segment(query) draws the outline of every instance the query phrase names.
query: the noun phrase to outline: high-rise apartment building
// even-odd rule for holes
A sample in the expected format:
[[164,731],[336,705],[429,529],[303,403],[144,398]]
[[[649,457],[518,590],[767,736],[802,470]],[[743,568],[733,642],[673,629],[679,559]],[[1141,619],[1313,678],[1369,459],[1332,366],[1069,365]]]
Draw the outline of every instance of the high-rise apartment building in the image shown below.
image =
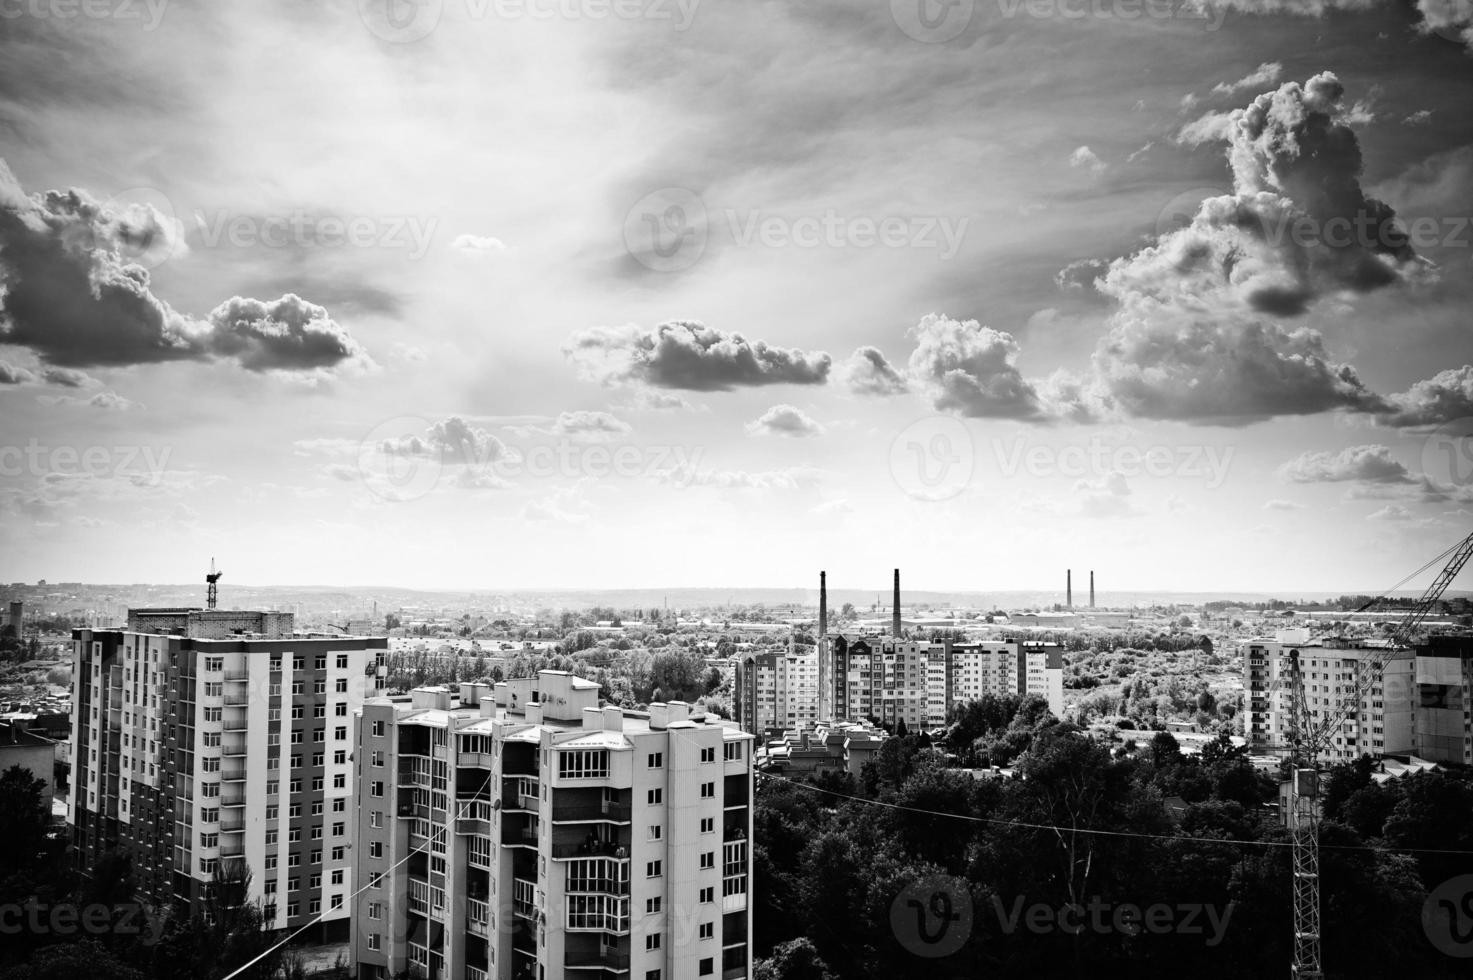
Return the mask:
[[748,655],[738,658],[735,671],[734,694],[737,715],[745,731],[761,736],[770,731],[811,727],[819,721],[819,660],[817,647],[801,647],[779,652]]
[[647,713],[598,706],[598,685],[562,671],[494,684],[461,685],[458,698],[445,688],[417,689],[407,698],[369,700],[361,710],[355,759],[362,791],[355,859],[363,891],[357,896],[351,945],[355,975],[362,980],[409,974],[429,978],[640,978],[650,980],[750,977],[752,928],[749,916],[752,815],[751,735],[678,702],[652,704]]
[[1436,762],[1473,764],[1473,635],[1458,634],[1445,636],[1433,635],[1416,647],[1415,676],[1417,695],[1415,706],[1415,754],[1421,758]]
[[945,724],[947,710],[958,704],[980,699],[985,695],[1035,695],[1046,700],[1056,718],[1063,715],[1063,652],[1057,644],[1037,642],[981,641],[971,643],[937,644],[945,670],[936,669],[934,652],[928,679],[929,726]]
[[[1251,639],[1244,648],[1245,734],[1251,753],[1284,755],[1289,749],[1292,688],[1290,679],[1292,655],[1298,655],[1311,731],[1325,721],[1357,690],[1370,656],[1379,650],[1362,641],[1311,638],[1306,629],[1281,630],[1272,638]],[[1329,765],[1351,761],[1366,753],[1374,757],[1414,752],[1414,658],[1410,650],[1397,651],[1356,711],[1348,714],[1320,752],[1320,762]]]
[[381,684],[386,638],[295,634],[292,613],[181,609],[131,609],[126,628],[73,630],[73,767],[67,822],[84,872],[110,850],[129,852],[146,894],[188,912],[197,906],[222,863],[242,862],[252,875],[247,900],[262,902],[270,928],[302,927],[324,912],[324,935],[345,931],[353,882],[351,835],[356,801],[351,759],[353,715]]

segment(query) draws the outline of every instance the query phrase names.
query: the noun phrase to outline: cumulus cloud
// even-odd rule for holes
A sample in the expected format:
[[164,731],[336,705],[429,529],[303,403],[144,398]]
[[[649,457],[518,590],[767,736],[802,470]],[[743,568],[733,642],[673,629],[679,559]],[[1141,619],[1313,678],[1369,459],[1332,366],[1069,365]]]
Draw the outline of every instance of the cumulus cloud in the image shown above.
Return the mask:
[[1091,258],[1072,261],[1055,274],[1054,282],[1061,289],[1080,289],[1093,285],[1095,281],[1108,267],[1108,262],[1102,259]]
[[161,242],[168,248],[183,237],[178,225],[148,205],[134,205],[114,211],[80,190],[26,195],[5,163],[0,160],[0,342],[27,347],[49,364],[62,367],[117,366],[176,360],[234,359],[247,370],[314,371],[354,362],[371,364],[358,342],[323,309],[290,293],[271,303],[235,296],[200,319],[180,313],[152,293],[148,270],[128,260],[128,253]]
[[1084,168],[1093,174],[1100,174],[1107,168],[1107,164],[1087,146],[1082,145],[1076,148],[1071,154],[1069,160],[1070,166],[1074,168]]
[[911,332],[917,344],[909,359],[909,375],[930,398],[937,409],[971,417],[1038,419],[1041,415],[1038,393],[1014,365],[1019,347],[1010,334],[980,325],[977,320],[959,321],[936,314],[927,314]]
[[1241,78],[1232,82],[1221,82],[1213,86],[1211,92],[1215,95],[1232,95],[1243,89],[1255,88],[1278,81],[1283,71],[1283,64],[1276,62],[1266,62],[1259,65],[1258,68]]
[[505,444],[490,432],[469,423],[459,416],[452,416],[433,423],[423,435],[404,435],[381,441],[375,448],[384,455],[433,459],[447,466],[477,467],[507,458],[509,451]]
[[1388,504],[1366,516],[1370,520],[1393,521],[1406,521],[1411,519],[1412,515],[1406,507],[1398,504]]
[[605,412],[581,410],[561,413],[553,425],[551,430],[554,434],[577,439],[606,439],[630,433],[631,428],[628,424]]
[[36,381],[36,375],[28,369],[0,360],[0,384],[7,385],[17,385]]
[[1174,138],[1177,143],[1194,146],[1209,142],[1218,142],[1230,138],[1232,123],[1232,113],[1225,111],[1213,111],[1205,114],[1185,125],[1178,131]]
[[1425,33],[1436,33],[1448,37],[1456,37],[1473,49],[1473,0],[1417,0],[1417,7],[1423,18],[1418,28]]
[[43,370],[42,377],[47,383],[61,387],[72,388],[83,388],[97,386],[99,382],[84,372],[73,369],[52,367]]
[[770,435],[792,437],[812,437],[822,434],[824,430],[823,426],[795,406],[783,404],[772,407],[760,417],[745,426],[749,435]]
[[1445,369],[1429,379],[1416,382],[1406,391],[1388,396],[1389,409],[1377,415],[1377,421],[1385,425],[1399,427],[1413,427],[1434,426],[1473,416],[1473,365],[1453,369]]
[[761,340],[748,341],[742,334],[724,332],[695,321],[671,321],[649,330],[637,327],[596,327],[576,332],[562,350],[577,365],[585,377],[606,384],[645,384],[653,387],[699,391],[722,391],[775,384],[825,384],[833,361],[828,353],[771,346]]
[[908,386],[905,378],[888,360],[882,351],[872,346],[859,347],[837,370],[837,375],[850,390],[860,395],[883,396],[893,395],[906,391]]
[[1343,449],[1337,452],[1321,451],[1305,452],[1282,466],[1279,473],[1293,482],[1307,483],[1351,481],[1372,484],[1415,484],[1416,482],[1404,465],[1392,457],[1389,448],[1383,445],[1364,445]]
[[506,250],[506,246],[500,239],[489,236],[479,236],[468,234],[461,234],[452,241],[451,247],[458,252],[469,255],[481,255],[492,254]]

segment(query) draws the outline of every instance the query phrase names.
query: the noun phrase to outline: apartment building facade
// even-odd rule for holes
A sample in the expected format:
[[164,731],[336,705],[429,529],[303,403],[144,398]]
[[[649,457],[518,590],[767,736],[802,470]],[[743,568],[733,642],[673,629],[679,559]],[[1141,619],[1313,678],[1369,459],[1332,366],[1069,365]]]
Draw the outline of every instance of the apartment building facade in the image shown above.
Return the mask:
[[750,896],[752,812],[751,736],[677,702],[651,705],[648,714],[598,706],[598,685],[563,672],[545,671],[491,686],[462,684],[457,698],[444,688],[419,689],[407,697],[366,702],[359,720],[356,763],[363,788],[355,860],[364,891],[357,897],[351,945],[355,977],[372,980],[400,975],[475,980],[494,978],[745,978],[751,976]]
[[1415,710],[1415,755],[1433,762],[1473,764],[1473,634],[1430,636],[1415,648],[1416,697]]
[[[1368,659],[1385,650],[1352,640],[1312,639],[1306,629],[1281,630],[1272,637],[1249,640],[1244,646],[1245,736],[1250,753],[1268,755],[1286,755],[1290,748],[1292,691],[1290,662],[1297,655],[1303,679],[1309,730],[1315,729],[1335,713],[1348,695],[1354,694],[1369,669]],[[1366,753],[1374,757],[1395,754],[1411,754],[1414,750],[1415,659],[1411,650],[1398,650],[1358,707],[1343,720],[1320,752],[1320,762],[1329,765],[1351,761]]]
[[785,651],[748,655],[736,659],[734,695],[736,713],[745,731],[761,736],[769,732],[814,726],[819,720],[819,655],[816,647],[791,647]]
[[84,873],[111,849],[129,852],[146,894],[186,912],[198,909],[217,872],[244,865],[252,876],[245,899],[262,903],[268,928],[295,929],[324,913],[324,935],[345,934],[353,883],[350,850],[354,787],[350,760],[353,715],[382,684],[385,637],[298,636],[290,613],[184,609],[131,609],[126,628],[73,630],[73,764],[67,822]]
[[1034,695],[1045,699],[1056,718],[1063,716],[1063,650],[1057,644],[1037,642],[981,641],[972,643],[940,644],[939,656],[933,652],[932,668],[928,673],[928,726],[935,727],[945,724],[947,711],[954,705],[980,699],[985,695]]

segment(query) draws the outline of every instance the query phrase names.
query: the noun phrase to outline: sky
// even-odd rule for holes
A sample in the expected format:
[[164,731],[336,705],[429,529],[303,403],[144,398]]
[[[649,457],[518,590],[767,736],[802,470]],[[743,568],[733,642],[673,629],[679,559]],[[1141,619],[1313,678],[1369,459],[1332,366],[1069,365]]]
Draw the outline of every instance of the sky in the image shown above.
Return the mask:
[[810,585],[821,567],[834,587],[884,588],[897,565],[913,588],[1004,591],[1061,584],[1064,568],[1095,569],[1101,588],[1312,592],[1384,590],[1473,529],[1473,9],[1466,0],[789,0],[335,0],[217,4],[156,0],[0,0],[0,581],[192,582],[214,558],[235,582],[485,588]]

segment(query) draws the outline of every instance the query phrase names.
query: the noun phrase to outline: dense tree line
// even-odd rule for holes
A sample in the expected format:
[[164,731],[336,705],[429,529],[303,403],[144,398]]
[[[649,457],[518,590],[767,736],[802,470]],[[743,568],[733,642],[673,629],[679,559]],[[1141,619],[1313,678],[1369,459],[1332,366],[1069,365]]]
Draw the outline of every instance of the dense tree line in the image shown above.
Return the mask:
[[[891,738],[859,777],[826,774],[803,783],[760,776],[756,810],[754,922],[760,980],[995,976],[1233,978],[1286,974],[1292,956],[1290,839],[1271,807],[1278,787],[1223,736],[1195,757],[1164,732],[1139,753],[1113,748],[1050,716],[1035,700],[994,698],[958,709],[945,742],[931,748],[919,735]],[[1387,851],[1371,845],[1473,850],[1473,777],[1462,769],[1376,784],[1363,764],[1334,772],[1322,830],[1323,946],[1328,975],[1343,977],[1466,977],[1466,963],[1443,955],[1423,933],[1420,915],[1429,889],[1469,869],[1467,856]],[[939,879],[972,911],[960,949],[936,960],[918,955],[902,898],[910,886]],[[947,765],[946,751],[980,764],[1012,763],[1013,777],[982,778]],[[1159,916],[1148,930],[1139,918],[1114,919],[1114,912],[1131,908]]]

